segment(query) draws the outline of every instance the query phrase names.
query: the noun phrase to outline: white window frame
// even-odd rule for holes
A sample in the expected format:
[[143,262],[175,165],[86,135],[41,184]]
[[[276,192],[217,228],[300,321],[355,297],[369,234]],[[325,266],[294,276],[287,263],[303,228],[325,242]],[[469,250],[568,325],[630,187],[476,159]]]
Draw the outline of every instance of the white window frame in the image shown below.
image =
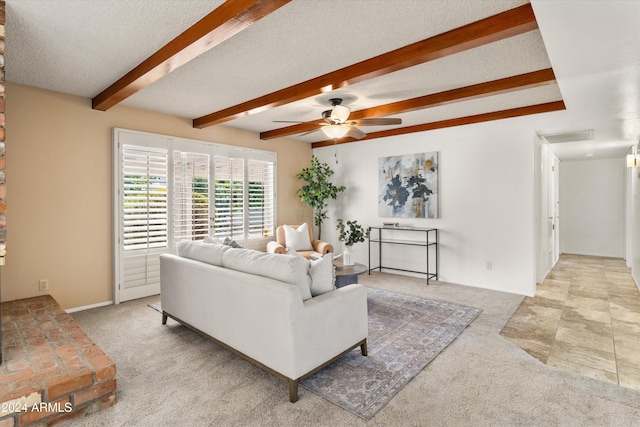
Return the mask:
[[[119,143],[122,133],[133,134],[142,139],[151,146],[166,149],[168,153],[168,185],[167,192],[168,214],[168,244],[167,253],[175,253],[174,212],[174,151],[201,153],[209,154],[209,193],[208,197],[209,205],[209,234],[213,233],[214,218],[215,156],[221,156],[230,155],[235,158],[240,155],[244,162],[244,184],[243,209],[244,230],[242,239],[236,239],[242,245],[249,248],[260,250],[265,250],[268,241],[274,240],[277,217],[277,153],[268,151],[223,144],[181,138],[119,128],[113,128],[113,179],[114,257],[114,300],[116,304],[122,301],[120,287],[122,263],[121,253],[122,243],[123,208],[121,199],[122,183],[121,167],[122,161],[122,151]],[[249,160],[273,162],[273,223],[270,235],[249,237],[249,231],[248,186]],[[147,295],[141,295],[137,298]]]

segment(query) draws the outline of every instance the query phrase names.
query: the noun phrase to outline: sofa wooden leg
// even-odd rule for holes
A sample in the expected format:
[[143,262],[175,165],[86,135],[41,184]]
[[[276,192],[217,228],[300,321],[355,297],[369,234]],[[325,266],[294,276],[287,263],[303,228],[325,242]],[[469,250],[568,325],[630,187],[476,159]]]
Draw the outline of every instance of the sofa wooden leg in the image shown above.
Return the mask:
[[294,403],[297,402],[298,398],[298,386],[299,380],[288,379],[289,389],[290,398],[290,402]]
[[367,342],[365,338],[364,340],[360,347],[361,348],[361,352],[362,356],[366,356],[368,355],[367,350]]
[[166,313],[164,311],[162,314],[162,324],[165,325],[166,325],[168,317]]

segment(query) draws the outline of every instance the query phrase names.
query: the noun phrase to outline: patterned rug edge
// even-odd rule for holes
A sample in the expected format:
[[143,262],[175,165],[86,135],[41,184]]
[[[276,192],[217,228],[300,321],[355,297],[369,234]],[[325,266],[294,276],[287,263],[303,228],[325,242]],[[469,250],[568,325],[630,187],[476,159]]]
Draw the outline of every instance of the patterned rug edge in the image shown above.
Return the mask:
[[459,325],[453,329],[456,333],[454,338],[450,340],[445,340],[437,345],[437,351],[434,356],[415,366],[391,383],[380,395],[358,410],[345,406],[340,402],[329,396],[306,386],[302,381],[300,385],[305,389],[321,397],[344,410],[349,412],[364,420],[369,421],[381,410],[418,374],[434,360],[465,331],[482,312],[482,310],[475,307],[439,300],[375,288],[367,288],[370,291],[418,300],[431,301],[457,307],[468,310],[467,315],[464,320],[464,325]]

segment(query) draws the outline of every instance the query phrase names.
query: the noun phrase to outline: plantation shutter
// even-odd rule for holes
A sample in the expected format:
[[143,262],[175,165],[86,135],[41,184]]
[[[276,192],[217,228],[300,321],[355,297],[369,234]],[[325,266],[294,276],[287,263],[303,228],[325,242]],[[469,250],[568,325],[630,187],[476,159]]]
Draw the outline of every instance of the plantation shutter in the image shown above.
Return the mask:
[[248,238],[256,238],[264,236],[272,236],[274,233],[275,202],[274,197],[274,162],[270,161],[248,159]]
[[209,172],[210,158],[209,154],[178,151],[173,151],[173,189],[172,194],[173,244],[183,240],[200,240],[209,235]]
[[175,245],[184,240],[200,240],[209,235],[224,239],[228,237],[246,247],[264,251],[267,243],[274,234],[276,213],[276,173],[277,165],[275,153],[201,141],[189,140],[130,130],[114,128],[113,136],[114,236],[114,295],[116,303],[160,293],[159,262],[161,254],[175,252]]
[[244,169],[244,157],[233,157],[222,155],[216,155],[214,158],[215,169],[214,174],[214,209],[213,232],[216,237],[221,238],[229,237],[233,239],[244,239],[244,214],[245,210],[244,203],[244,184],[245,180]]
[[122,151],[120,182],[121,206],[121,228],[120,289],[123,300],[135,298],[159,291],[159,255],[168,251],[168,199],[167,195],[168,173],[168,150],[160,148],[122,144]]

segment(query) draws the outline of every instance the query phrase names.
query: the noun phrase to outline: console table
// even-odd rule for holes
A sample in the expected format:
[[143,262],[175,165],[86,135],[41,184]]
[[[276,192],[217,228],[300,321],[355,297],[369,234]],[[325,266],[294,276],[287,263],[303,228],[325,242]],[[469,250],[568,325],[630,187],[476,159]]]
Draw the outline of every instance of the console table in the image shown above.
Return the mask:
[[[370,231],[368,260],[369,262],[369,273],[376,268],[381,272],[383,268],[385,269],[402,271],[423,274],[427,276],[427,285],[432,278],[438,280],[438,267],[439,263],[438,254],[438,229],[434,228],[394,227],[369,226]],[[425,248],[425,271],[411,270],[391,267],[383,265],[383,245],[401,245],[419,247]],[[371,245],[377,243],[378,247],[378,266],[371,268]],[[430,253],[430,247],[434,248],[435,255],[432,260]],[[377,229],[377,236],[373,234]],[[415,238],[416,234],[420,237]]]

